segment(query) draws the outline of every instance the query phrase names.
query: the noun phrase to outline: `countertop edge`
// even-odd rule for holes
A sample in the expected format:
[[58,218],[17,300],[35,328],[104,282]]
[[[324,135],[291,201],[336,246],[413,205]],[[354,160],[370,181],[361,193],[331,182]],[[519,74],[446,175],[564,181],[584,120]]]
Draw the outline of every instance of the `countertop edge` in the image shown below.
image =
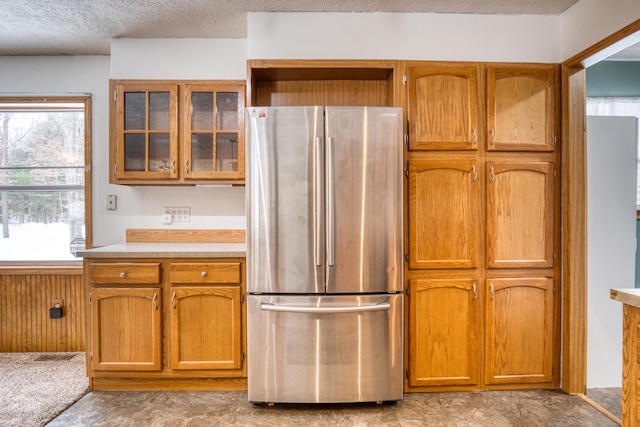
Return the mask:
[[99,258],[233,258],[246,257],[246,243],[128,243],[124,244],[116,244],[87,250],[79,252],[78,256],[88,259]]
[[610,298],[617,301],[621,302],[625,304],[640,308],[640,288],[627,288],[623,289],[610,289]]

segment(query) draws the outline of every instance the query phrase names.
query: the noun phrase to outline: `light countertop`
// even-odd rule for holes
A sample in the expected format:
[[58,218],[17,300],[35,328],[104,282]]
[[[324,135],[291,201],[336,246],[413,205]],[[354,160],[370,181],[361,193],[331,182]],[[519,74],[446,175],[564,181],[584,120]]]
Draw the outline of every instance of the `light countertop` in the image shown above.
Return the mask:
[[610,289],[610,295],[611,299],[636,307],[640,308],[640,288],[625,288],[623,289]]
[[89,249],[84,251],[78,252],[78,256],[85,258],[221,258],[242,257],[246,257],[246,243],[124,243]]

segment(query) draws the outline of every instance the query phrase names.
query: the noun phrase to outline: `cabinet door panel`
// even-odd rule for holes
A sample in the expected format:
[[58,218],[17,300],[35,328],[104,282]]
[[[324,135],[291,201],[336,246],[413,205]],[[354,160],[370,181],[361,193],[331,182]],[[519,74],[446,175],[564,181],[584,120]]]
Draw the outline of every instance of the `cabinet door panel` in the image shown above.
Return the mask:
[[491,68],[487,69],[487,134],[489,150],[506,151],[553,151],[554,147],[555,125],[555,97],[554,90],[555,72],[553,68],[534,69],[526,68]]
[[442,66],[433,66],[429,67],[408,67],[408,92],[410,135],[409,149],[414,150],[476,150],[478,145],[477,120],[477,68],[473,66],[446,67]]
[[478,289],[476,280],[446,279],[419,279],[410,281],[409,314],[409,338],[410,342],[409,365],[409,382],[411,386],[464,385],[477,384],[478,362],[477,336],[478,332]]
[[552,381],[553,345],[553,278],[500,278],[502,279],[487,279],[486,332],[486,384],[532,383]]
[[197,287],[172,287],[171,310],[171,369],[241,369],[241,305],[240,301],[241,291],[239,286],[220,287],[201,286]]
[[553,266],[553,198],[554,192],[553,163],[547,162],[487,162],[487,268],[540,268]]
[[158,83],[124,83],[115,85],[116,96],[115,105],[115,139],[117,158],[116,179],[176,179],[179,175],[175,164],[178,160],[178,85]]
[[102,370],[115,371],[154,371],[161,370],[162,338],[161,331],[160,288],[92,288],[91,293],[91,337],[92,369],[98,371]]
[[472,268],[477,266],[477,236],[478,232],[477,183],[478,172],[475,161],[409,161],[409,264],[411,269],[452,268]]
[[245,88],[241,85],[207,84],[185,84],[182,88],[182,135],[184,160],[183,165],[185,179],[236,179],[244,177],[244,100]]

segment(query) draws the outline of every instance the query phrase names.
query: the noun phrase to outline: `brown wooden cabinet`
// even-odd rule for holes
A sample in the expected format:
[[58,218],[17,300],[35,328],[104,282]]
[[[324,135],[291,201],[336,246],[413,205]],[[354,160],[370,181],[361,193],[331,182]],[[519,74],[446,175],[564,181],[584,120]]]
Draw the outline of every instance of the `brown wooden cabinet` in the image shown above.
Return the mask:
[[118,288],[106,287],[108,288],[94,288],[91,292],[90,310],[91,322],[90,360],[91,368],[96,371],[158,371],[162,369],[162,345],[161,310],[159,306],[161,299],[161,291],[160,287]]
[[242,183],[244,178],[244,115],[245,83],[237,81],[163,81],[111,80],[110,85],[114,98],[110,106],[111,123],[110,136],[111,169],[109,182],[119,184],[171,185],[216,182]]
[[495,268],[553,267],[554,223],[554,165],[550,162],[500,161],[488,161],[487,166],[487,224],[486,228],[487,256],[487,267]]
[[433,66],[407,66],[407,92],[409,131],[409,149],[414,150],[475,150],[478,146],[478,65],[435,65]]
[[246,366],[244,359],[246,348],[244,259],[230,258],[212,260],[180,259],[85,259],[85,279],[89,297],[88,314],[88,374],[93,389],[121,389],[133,386],[137,389],[242,389],[246,387]]
[[409,228],[409,269],[459,268],[472,268],[477,266],[478,248],[478,171],[477,162],[465,160],[410,160],[408,164]]
[[495,384],[550,383],[553,377],[554,321],[554,285],[552,278],[496,278],[487,280],[487,292],[485,329],[486,384]]
[[557,140],[556,110],[558,95],[556,89],[556,67],[547,65],[527,66],[504,65],[500,66],[495,65],[487,68],[487,125],[488,151],[553,151]]
[[556,387],[559,381],[552,368],[559,366],[559,300],[553,292],[553,283],[559,281],[561,272],[554,253],[559,234],[559,192],[555,177],[560,151],[555,149],[557,140],[558,92],[555,85],[558,66],[550,64],[411,63],[407,64],[406,92],[409,139],[406,151],[406,269],[408,302],[406,359],[408,368],[405,391],[429,391],[545,387]]
[[239,370],[242,366],[242,347],[241,342],[242,330],[240,274],[240,263],[171,263],[171,299],[170,303],[171,315],[171,369],[206,369],[211,370],[226,369]]
[[118,371],[125,370],[148,371],[158,371],[162,368],[161,289],[160,263],[151,262],[141,263],[129,262],[109,263],[95,262],[87,266],[90,328],[88,330],[91,339],[86,340],[89,344],[88,359],[92,369],[96,371]]
[[409,384],[415,386],[478,385],[478,339],[480,319],[478,280],[472,279],[416,279],[409,281],[409,327],[411,331],[408,372]]

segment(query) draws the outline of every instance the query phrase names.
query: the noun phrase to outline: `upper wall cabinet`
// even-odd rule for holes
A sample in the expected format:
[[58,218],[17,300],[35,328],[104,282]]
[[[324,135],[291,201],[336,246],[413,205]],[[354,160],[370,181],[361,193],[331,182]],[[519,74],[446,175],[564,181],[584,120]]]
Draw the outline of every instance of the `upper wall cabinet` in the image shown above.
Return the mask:
[[407,68],[408,100],[409,130],[409,149],[414,150],[477,150],[478,144],[477,65],[469,66],[424,66]]
[[401,106],[399,94],[393,89],[402,85],[401,78],[395,71],[398,65],[396,61],[352,60],[248,60],[247,81],[247,104],[251,106],[292,106],[315,105],[350,106]]
[[528,66],[497,66],[487,67],[487,149],[497,151],[553,151],[555,147],[556,135],[555,107],[557,94],[555,88],[556,76],[555,65],[542,65],[538,67]]
[[110,182],[115,184],[150,185],[173,185],[207,183],[225,183],[242,184],[244,179],[244,117],[245,83],[240,81],[205,81],[187,82],[165,81],[114,81],[110,82],[113,99],[111,103],[110,156],[111,161]]
[[556,118],[559,96],[556,86],[558,67],[552,64],[500,64],[435,63],[407,66],[407,98],[409,129],[409,150],[477,150],[485,148],[489,151],[511,151],[550,152],[554,151],[557,139],[558,127]]

